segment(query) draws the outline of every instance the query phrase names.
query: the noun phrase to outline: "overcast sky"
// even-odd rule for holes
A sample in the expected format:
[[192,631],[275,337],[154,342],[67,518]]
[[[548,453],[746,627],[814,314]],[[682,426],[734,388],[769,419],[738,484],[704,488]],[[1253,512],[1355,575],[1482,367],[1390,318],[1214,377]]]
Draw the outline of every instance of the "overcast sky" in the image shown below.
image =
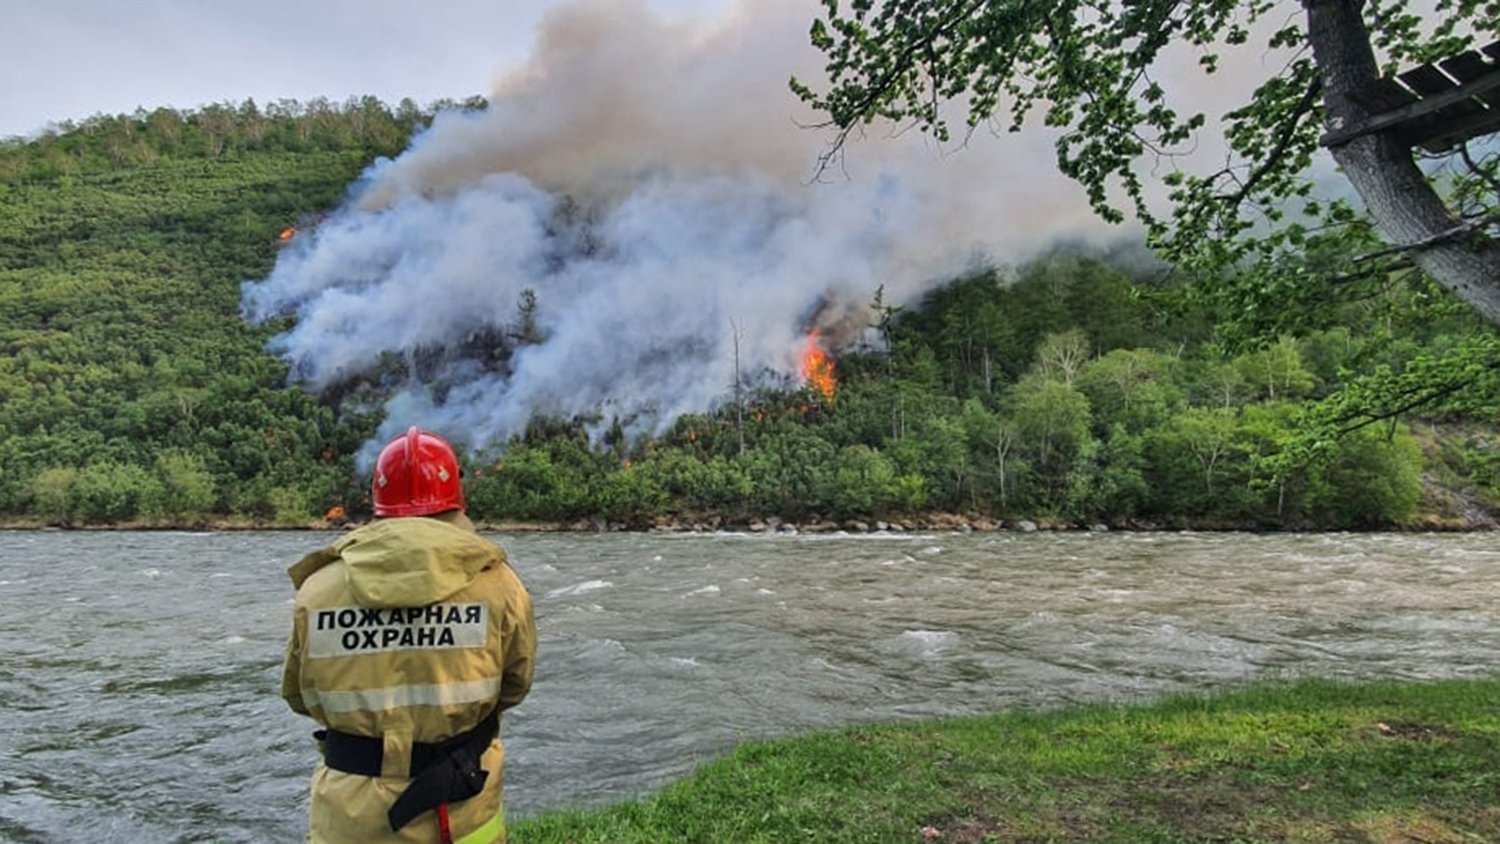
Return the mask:
[[[543,13],[562,0],[208,0],[5,0],[0,36],[0,137],[32,134],[52,122],[166,106],[190,110],[217,101],[329,98],[338,102],[352,95],[372,94],[392,104],[407,96],[421,103],[488,93],[494,74],[525,59]],[[650,0],[652,6],[671,16],[707,17],[723,13],[728,0]]]

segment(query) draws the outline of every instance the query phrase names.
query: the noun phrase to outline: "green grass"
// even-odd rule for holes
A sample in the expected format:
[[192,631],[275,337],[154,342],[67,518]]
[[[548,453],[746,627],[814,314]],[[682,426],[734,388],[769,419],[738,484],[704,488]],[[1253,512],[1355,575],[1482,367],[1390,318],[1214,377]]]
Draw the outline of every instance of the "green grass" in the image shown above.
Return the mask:
[[977,718],[869,726],[772,742],[752,742],[651,797],[595,811],[546,813],[512,822],[511,844],[606,842],[1045,842],[1169,842],[1438,844],[1500,841],[1500,678],[1430,683],[1304,681],[1253,686],[1213,696],[1184,696],[1142,706],[1093,706],[1046,712],[1015,711]]

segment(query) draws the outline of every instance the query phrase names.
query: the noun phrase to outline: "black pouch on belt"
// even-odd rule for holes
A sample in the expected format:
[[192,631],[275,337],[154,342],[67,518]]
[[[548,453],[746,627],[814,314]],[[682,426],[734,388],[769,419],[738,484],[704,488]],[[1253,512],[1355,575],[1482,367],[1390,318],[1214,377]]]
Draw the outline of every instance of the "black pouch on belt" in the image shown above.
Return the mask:
[[[388,811],[388,821],[393,831],[399,830],[418,816],[443,804],[457,803],[481,793],[489,773],[480,768],[481,758],[498,732],[499,711],[497,707],[470,730],[438,743],[417,743],[413,745],[409,768],[412,780]],[[382,769],[382,742],[378,738],[352,735],[334,730],[318,730],[314,736],[324,743],[325,764],[334,769],[366,776],[379,776]]]
[[388,811],[388,821],[393,831],[399,830],[423,813],[444,804],[456,803],[479,794],[487,780],[488,772],[480,768],[481,758],[498,732],[499,711],[497,706],[470,731],[443,742],[414,749],[413,757],[412,780]]
[[388,811],[388,821],[392,831],[398,831],[418,816],[443,804],[457,803],[481,793],[489,773],[479,767],[480,753],[467,747],[455,751],[426,768],[412,780]]

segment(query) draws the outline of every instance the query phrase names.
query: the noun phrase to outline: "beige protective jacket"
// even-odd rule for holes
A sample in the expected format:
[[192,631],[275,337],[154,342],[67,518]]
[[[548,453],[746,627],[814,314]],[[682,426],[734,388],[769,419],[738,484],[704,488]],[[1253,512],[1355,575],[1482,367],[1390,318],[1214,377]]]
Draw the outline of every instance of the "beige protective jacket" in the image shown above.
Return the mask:
[[[407,786],[412,742],[436,743],[471,729],[498,704],[502,711],[520,703],[531,687],[537,639],[531,599],[499,546],[479,536],[470,521],[457,511],[439,516],[384,519],[348,533],[332,546],[307,556],[288,571],[297,590],[293,627],[284,665],[282,694],[292,709],[335,731],[382,738],[381,777],[360,776],[318,765],[312,778],[310,840],[318,844],[438,843],[437,811],[425,812],[398,832],[391,831],[386,812]],[[506,839],[501,796],[503,751],[498,735],[481,759],[488,776],[481,794],[448,806],[454,844],[495,844]]]

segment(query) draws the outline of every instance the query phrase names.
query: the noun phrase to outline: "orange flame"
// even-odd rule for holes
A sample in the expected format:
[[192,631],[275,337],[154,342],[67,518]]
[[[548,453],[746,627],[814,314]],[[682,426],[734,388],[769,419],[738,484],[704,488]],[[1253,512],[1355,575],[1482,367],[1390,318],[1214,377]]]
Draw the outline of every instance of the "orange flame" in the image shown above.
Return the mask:
[[820,348],[818,331],[814,329],[807,334],[806,348],[801,363],[801,371],[808,384],[822,394],[827,401],[832,401],[836,388],[833,359]]
[[346,518],[346,512],[344,507],[340,506],[334,506],[327,511],[323,520],[331,522],[341,520]]
[[297,233],[297,229],[294,227],[287,227],[278,234],[278,240],[282,242],[290,241]]

